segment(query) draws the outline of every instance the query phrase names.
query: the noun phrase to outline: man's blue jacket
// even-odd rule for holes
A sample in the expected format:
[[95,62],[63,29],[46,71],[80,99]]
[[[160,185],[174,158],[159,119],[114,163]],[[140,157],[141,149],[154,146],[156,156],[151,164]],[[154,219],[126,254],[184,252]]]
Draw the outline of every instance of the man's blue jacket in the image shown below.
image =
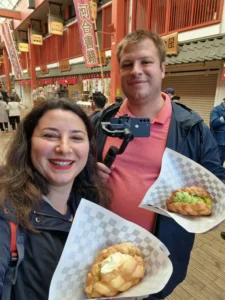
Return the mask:
[[[172,102],[172,116],[167,141],[167,147],[180,153],[198,163],[210,171],[225,183],[225,169],[221,167],[217,145],[208,127],[203,122],[202,118],[195,112],[187,108],[186,106]],[[170,256],[173,266],[173,273],[168,283],[162,291],[156,295],[159,299],[163,299],[173,292],[175,287],[185,279],[191,252],[194,241],[194,234],[189,233],[180,226],[171,218],[158,214],[156,220],[154,235],[162,241],[167,247],[170,252]],[[101,122],[106,122],[116,115],[121,103],[117,103],[110,106],[105,110],[97,115],[92,120],[95,126],[98,152],[98,161],[102,162],[102,153],[106,139],[106,135],[101,128]]]
[[225,121],[223,117],[224,115],[225,117],[225,107],[223,103],[222,103],[219,105],[214,107],[210,114],[210,129],[218,145],[225,145]]

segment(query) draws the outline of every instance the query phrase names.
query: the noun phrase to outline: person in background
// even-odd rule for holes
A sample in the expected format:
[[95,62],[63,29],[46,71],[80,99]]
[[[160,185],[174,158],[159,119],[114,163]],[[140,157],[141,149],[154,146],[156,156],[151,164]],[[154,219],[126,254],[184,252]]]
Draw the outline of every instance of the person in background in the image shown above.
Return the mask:
[[9,120],[10,124],[11,125],[14,132],[16,131],[17,127],[20,122],[20,102],[17,101],[15,96],[14,94],[10,94],[9,97],[9,101],[7,107],[9,116]]
[[215,106],[212,110],[210,114],[210,129],[214,137],[218,147],[219,151],[220,159],[222,167],[223,166],[225,159],[225,97],[220,105]]
[[12,89],[11,94],[12,95],[14,96],[15,101],[20,102],[21,102],[21,99],[19,95],[17,94],[15,89]]
[[4,100],[7,104],[9,100],[7,91],[4,90],[2,91],[1,92],[3,98],[3,102]]
[[179,102],[180,98],[181,97],[175,94],[175,90],[172,88],[167,88],[165,91],[165,93],[169,96],[171,100],[175,102]]
[[93,112],[89,117],[91,118],[100,111],[102,111],[107,101],[107,98],[100,92],[95,92],[94,94],[93,92],[92,99],[89,100],[93,101],[91,103],[91,108]]
[[35,99],[34,105],[38,104],[39,103],[47,100],[46,96],[44,94],[40,94],[40,96],[39,94],[36,100]]
[[[93,129],[87,115],[77,105],[66,99],[54,99],[38,103],[25,117],[21,122],[14,136],[4,163],[0,168],[0,284],[0,299],[5,300],[48,300],[49,289],[52,277],[58,263],[69,233],[76,210],[82,197],[107,208],[107,189],[97,174],[96,151]],[[8,276],[9,264],[12,264],[10,254],[10,235],[9,222],[17,223],[18,242],[22,253],[24,250],[24,257],[19,256],[18,261],[22,260],[18,266],[15,285]]]
[[[119,65],[122,91],[127,98],[121,103],[116,103],[110,106],[97,115],[93,123],[96,129],[96,142],[98,149],[99,173],[108,183],[114,194],[111,205],[111,210],[120,216],[139,225],[154,234],[168,248],[173,266],[173,274],[164,289],[156,295],[150,295],[148,300],[164,299],[185,279],[191,252],[194,242],[194,234],[188,232],[179,225],[173,219],[138,207],[148,190],[154,183],[160,174],[162,158],[166,147],[171,149],[189,158],[203,166],[225,183],[225,169],[221,167],[217,145],[208,127],[197,113],[183,105],[179,105],[170,100],[168,94],[161,92],[162,86],[162,80],[165,76],[165,62],[166,54],[165,43],[159,35],[146,30],[137,30],[127,35],[119,44],[117,48],[117,58]],[[110,169],[102,163],[110,146],[120,147],[122,139],[110,137],[102,130],[101,122],[109,122],[112,117],[119,117],[126,115],[133,118],[151,118],[151,133],[149,138],[135,138],[131,141],[123,154],[117,156],[112,168]]]
[[8,124],[9,120],[7,110],[7,104],[3,99],[2,95],[0,95],[0,129],[3,133],[4,131],[8,132]]

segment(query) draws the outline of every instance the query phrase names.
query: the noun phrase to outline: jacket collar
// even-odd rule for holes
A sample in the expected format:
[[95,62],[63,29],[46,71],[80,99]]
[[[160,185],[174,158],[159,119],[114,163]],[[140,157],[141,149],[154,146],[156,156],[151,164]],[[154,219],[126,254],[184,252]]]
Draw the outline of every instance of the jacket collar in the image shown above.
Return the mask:
[[[172,114],[175,118],[178,123],[183,127],[187,128],[192,126],[196,123],[204,121],[203,120],[197,113],[189,108],[182,104],[171,101],[173,114]],[[99,122],[103,122],[106,118],[108,121],[109,117],[111,117],[115,116],[120,107],[122,103],[121,101],[121,103],[117,103],[113,104],[104,110],[100,118]]]
[[224,107],[223,101],[220,105],[220,108],[223,110],[225,110],[225,105]]
[[197,123],[202,122],[203,120],[196,112],[182,104],[178,103],[176,103],[172,101],[172,108],[173,112],[172,116],[176,119],[177,122],[179,122],[179,125],[187,129],[191,127]]

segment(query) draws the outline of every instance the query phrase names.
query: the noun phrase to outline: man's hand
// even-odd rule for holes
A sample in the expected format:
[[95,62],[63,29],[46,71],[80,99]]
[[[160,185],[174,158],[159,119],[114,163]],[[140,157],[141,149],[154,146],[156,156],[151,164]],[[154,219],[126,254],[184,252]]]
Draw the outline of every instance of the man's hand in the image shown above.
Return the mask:
[[111,168],[109,168],[105,165],[103,163],[97,162],[97,172],[101,179],[105,182],[107,182],[111,173],[111,171],[114,167],[112,164]]

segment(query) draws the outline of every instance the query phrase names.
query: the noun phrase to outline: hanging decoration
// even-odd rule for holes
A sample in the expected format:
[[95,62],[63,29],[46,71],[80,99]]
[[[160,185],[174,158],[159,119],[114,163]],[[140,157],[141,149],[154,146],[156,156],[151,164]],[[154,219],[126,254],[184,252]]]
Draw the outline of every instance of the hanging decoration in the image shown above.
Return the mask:
[[4,40],[7,51],[16,79],[19,79],[23,77],[22,69],[20,65],[16,49],[15,48],[15,47],[10,29],[8,23],[2,23],[1,26],[2,31],[2,35]]
[[78,24],[80,36],[82,48],[82,52],[84,57],[85,63],[87,68],[90,68],[98,66],[98,55],[96,45],[96,40],[92,18],[90,4],[89,0],[73,0],[74,2]]

